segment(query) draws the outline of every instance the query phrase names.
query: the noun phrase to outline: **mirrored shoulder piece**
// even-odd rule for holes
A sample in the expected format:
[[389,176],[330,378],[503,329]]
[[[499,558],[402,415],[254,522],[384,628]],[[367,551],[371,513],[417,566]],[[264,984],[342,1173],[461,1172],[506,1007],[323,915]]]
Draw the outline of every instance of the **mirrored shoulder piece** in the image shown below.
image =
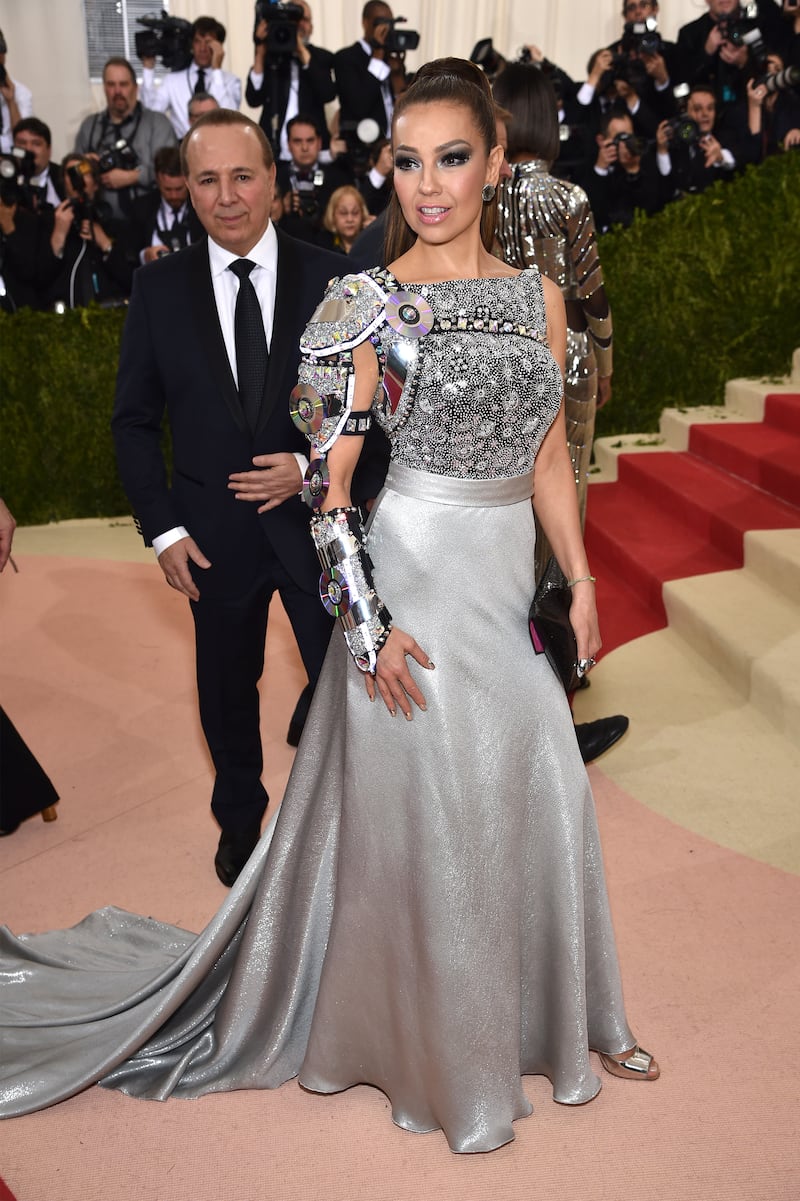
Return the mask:
[[290,415],[295,423],[309,438],[315,460],[323,457],[341,433],[364,434],[365,428],[349,422],[355,386],[352,352],[354,347],[373,337],[382,374],[383,364],[375,331],[385,322],[386,293],[375,274],[362,273],[332,280],[323,299],[312,316],[300,341],[301,359],[297,386],[290,397]]
[[358,510],[353,507],[341,507],[314,514],[311,520],[311,531],[322,569],[319,586],[320,598],[326,610],[340,620],[348,648],[360,670],[375,675],[378,653],[384,644],[391,629],[391,615],[375,591],[372,575],[372,565],[364,545],[364,530]]

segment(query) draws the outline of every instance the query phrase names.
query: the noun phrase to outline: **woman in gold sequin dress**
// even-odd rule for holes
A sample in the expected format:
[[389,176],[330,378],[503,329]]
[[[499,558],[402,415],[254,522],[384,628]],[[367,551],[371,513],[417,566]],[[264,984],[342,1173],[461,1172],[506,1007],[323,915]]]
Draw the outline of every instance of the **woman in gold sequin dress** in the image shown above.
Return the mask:
[[[550,169],[559,149],[557,102],[551,83],[539,69],[528,64],[509,64],[494,83],[494,100],[512,115],[508,125],[508,153],[512,175],[501,185],[496,234],[503,259],[518,268],[535,266],[559,287],[565,300],[567,319],[567,347],[564,391],[567,438],[578,491],[581,522],[583,527],[596,410],[610,398],[612,367],[612,323],[597,247],[594,221],[586,193],[577,185],[551,175]],[[552,550],[541,533],[537,541],[537,579]]]

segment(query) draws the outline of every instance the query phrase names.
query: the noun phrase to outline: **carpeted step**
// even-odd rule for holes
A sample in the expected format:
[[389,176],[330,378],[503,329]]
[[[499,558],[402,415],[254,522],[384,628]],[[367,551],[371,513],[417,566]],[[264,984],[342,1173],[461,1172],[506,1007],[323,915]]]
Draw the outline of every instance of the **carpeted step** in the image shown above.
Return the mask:
[[763,581],[755,571],[745,569],[667,582],[663,589],[670,628],[702,656],[782,733],[792,737],[800,726],[800,634],[796,602]]
[[[800,433],[792,433],[781,426],[766,421],[762,423],[719,425],[694,424],[690,431],[689,452],[793,506],[800,506]],[[782,406],[775,412],[779,420],[788,422],[792,411]],[[800,416],[800,397],[796,408]]]
[[765,406],[764,419],[765,423],[794,435],[800,438],[800,392],[792,394],[769,394],[765,399]]

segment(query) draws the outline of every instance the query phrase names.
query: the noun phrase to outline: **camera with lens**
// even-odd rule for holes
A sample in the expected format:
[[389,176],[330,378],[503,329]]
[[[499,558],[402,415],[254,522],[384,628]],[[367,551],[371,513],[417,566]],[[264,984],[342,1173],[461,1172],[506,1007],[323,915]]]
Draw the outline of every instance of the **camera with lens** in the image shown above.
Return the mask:
[[66,168],[66,174],[76,194],[70,201],[73,212],[74,224],[79,228],[84,221],[95,221],[98,217],[96,205],[87,193],[86,180],[93,174],[91,166],[86,162],[78,162]]
[[141,59],[150,58],[160,58],[165,68],[174,71],[180,71],[188,67],[192,60],[192,25],[188,20],[169,16],[165,10],[161,10],[161,16],[148,16],[137,18],[137,23],[147,27],[135,33],[135,47],[137,56]]
[[666,123],[667,135],[674,149],[687,148],[698,145],[704,136],[697,122],[689,116],[682,114],[669,119]]
[[630,156],[637,157],[641,157],[647,149],[648,145],[647,139],[633,133],[625,132],[621,132],[613,137],[612,143],[618,147],[624,144]]
[[380,18],[375,21],[375,26],[388,24],[390,29],[383,44],[384,49],[391,54],[403,55],[407,52],[417,49],[420,39],[420,34],[416,31],[405,29],[399,29],[398,25],[407,23],[407,18],[401,16],[394,18]]
[[33,152],[14,147],[10,152],[0,154],[0,202],[9,207],[16,204],[21,204],[25,207],[34,208],[33,197],[37,190],[29,183],[35,172],[35,161]]
[[648,76],[643,63],[639,59],[629,57],[627,53],[614,53],[611,65],[603,75],[598,85],[599,94],[605,93],[614,82],[618,81],[626,83],[635,91],[639,93],[645,88]]
[[271,0],[256,0],[255,11],[255,27],[263,20],[267,22],[267,32],[265,42],[267,63],[276,64],[290,59],[296,53],[298,26],[305,14],[301,5],[288,2],[271,2]]
[[766,88],[767,92],[772,93],[800,88],[800,68],[791,65],[778,72],[765,74],[753,81],[755,86],[762,86]]
[[625,22],[620,48],[627,54],[634,53],[644,55],[653,55],[661,53],[663,48],[663,43],[657,27],[657,21],[653,18],[649,18],[644,22]]
[[138,158],[134,150],[124,138],[120,138],[110,147],[101,151],[98,158],[98,174],[104,174],[115,169],[120,169],[128,171],[135,169],[138,165]]
[[756,65],[757,69],[762,69],[766,62],[767,50],[760,28],[751,20],[745,17],[739,16],[723,17],[716,24],[725,42],[737,48],[744,47],[748,49],[750,61]]

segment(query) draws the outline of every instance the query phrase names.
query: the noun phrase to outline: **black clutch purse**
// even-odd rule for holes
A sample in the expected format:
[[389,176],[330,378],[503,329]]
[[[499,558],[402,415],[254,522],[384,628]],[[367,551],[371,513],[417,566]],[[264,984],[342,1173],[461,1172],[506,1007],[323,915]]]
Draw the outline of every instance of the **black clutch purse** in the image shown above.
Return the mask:
[[528,615],[529,627],[532,644],[537,655],[544,653],[567,693],[579,686],[580,678],[577,673],[577,645],[569,615],[572,598],[572,593],[555,557],[551,556],[546,565],[538,584]]

